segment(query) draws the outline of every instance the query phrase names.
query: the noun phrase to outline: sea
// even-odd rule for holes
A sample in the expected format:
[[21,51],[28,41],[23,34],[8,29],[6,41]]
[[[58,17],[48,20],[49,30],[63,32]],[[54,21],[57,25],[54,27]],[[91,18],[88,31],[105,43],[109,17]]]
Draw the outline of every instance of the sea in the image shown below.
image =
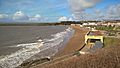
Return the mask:
[[47,57],[51,57],[53,56],[59,51],[65,47],[65,45],[73,35],[74,34],[74,30],[71,27],[67,26],[0,26],[0,68],[14,68],[20,65],[25,61],[35,60],[38,59]]

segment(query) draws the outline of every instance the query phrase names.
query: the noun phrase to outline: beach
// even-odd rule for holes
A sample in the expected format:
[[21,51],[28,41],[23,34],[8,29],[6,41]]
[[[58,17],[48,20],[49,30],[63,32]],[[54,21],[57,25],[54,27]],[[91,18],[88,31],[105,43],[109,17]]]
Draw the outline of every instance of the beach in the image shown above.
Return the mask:
[[[27,61],[26,59],[30,60],[29,61],[29,62],[33,62],[37,60],[39,61],[41,57],[45,57],[44,58],[48,56],[50,56],[50,59],[51,61],[59,58],[63,57],[64,60],[64,56],[68,55],[66,56],[70,57],[69,54],[73,54],[74,53],[83,47],[85,38],[84,39],[86,32],[87,34],[88,30],[87,28],[80,27],[79,25],[75,25],[73,26],[67,26],[72,28],[69,28],[65,29],[65,28],[60,31],[57,32],[59,33],[54,34],[52,33],[53,38],[49,39],[42,39],[45,41],[42,41],[46,43],[42,44],[44,46],[39,47],[41,48],[36,49],[36,55],[34,54],[33,53],[32,49],[30,49],[31,47],[33,48],[37,48],[33,46],[37,46],[37,43],[33,43],[21,44],[17,45],[16,48],[19,47],[23,47],[23,48],[16,52],[10,55],[9,56],[2,59],[1,60],[1,66],[5,67],[5,66],[7,67],[12,65],[10,64],[14,64],[13,62],[9,62],[8,59],[11,61],[13,61],[15,58],[16,60],[15,63],[18,64],[13,66],[15,67],[19,65],[24,61],[26,60]],[[25,54],[21,54],[24,55],[25,56],[20,56],[22,55],[20,54],[24,51],[29,51],[24,48],[28,47],[29,46],[29,48],[30,52],[29,50],[30,53],[23,52],[25,53]],[[50,28],[49,30],[60,30],[58,27],[58,26],[54,27],[48,27],[49,28]],[[34,66],[38,65],[39,68],[39,64],[35,62],[36,63],[32,63],[35,64]],[[31,60],[27,59],[29,58],[29,57],[27,58],[27,56],[33,56],[30,58]],[[47,29],[48,31],[47,27],[42,27],[39,28],[45,28],[44,31],[46,28],[46,31]],[[31,66],[33,64],[31,64],[27,63]],[[50,34],[50,32],[48,36],[52,35]],[[60,58],[59,60],[55,60],[57,61],[61,60]],[[7,61],[3,61],[3,59],[5,60]],[[12,47],[15,46],[14,44]],[[31,59],[35,59],[36,60],[33,60]],[[52,64],[52,63],[53,62],[49,63]],[[43,67],[45,66],[43,65],[42,65]],[[60,28],[62,27],[61,25]],[[37,27],[32,27],[35,28]],[[40,34],[41,36],[41,31]],[[16,59],[17,58],[18,58],[20,59]],[[18,61],[19,63],[16,62]],[[16,37],[18,37],[17,35]],[[38,34],[38,31],[37,32]],[[11,33],[12,35],[12,32]],[[22,60],[23,59],[25,60]]]
[[81,27],[78,25],[74,26],[71,26],[75,31],[73,36],[68,42],[65,46],[63,50],[59,51],[54,57],[58,57],[69,54],[76,52],[78,50],[83,47],[85,38],[85,35],[89,30],[86,28]]
[[84,46],[85,35],[89,30],[89,29],[81,27],[78,25],[74,26],[69,26],[72,27],[75,31],[73,35],[66,44],[65,47],[53,56],[51,61],[50,62],[42,63],[44,64],[39,64],[31,68],[37,68],[42,67],[43,68],[47,66],[48,68],[49,66],[50,65],[55,65],[53,64],[63,61],[61,60],[66,60],[66,58],[70,58],[71,56],[71,58],[75,56],[70,55],[72,54],[79,50],[80,49]]

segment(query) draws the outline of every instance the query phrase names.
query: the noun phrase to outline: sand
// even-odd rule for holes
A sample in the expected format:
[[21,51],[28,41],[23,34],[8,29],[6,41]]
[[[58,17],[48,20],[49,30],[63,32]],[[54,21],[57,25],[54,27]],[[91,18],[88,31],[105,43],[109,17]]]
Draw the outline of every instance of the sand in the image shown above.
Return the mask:
[[[85,35],[89,30],[86,28],[81,27],[77,25],[78,26],[71,26],[75,31],[74,35],[73,36],[68,42],[63,49],[59,51],[59,52],[54,55],[56,56],[53,56],[53,60],[47,63],[39,64],[41,65],[37,64],[39,65],[32,67],[35,68],[39,68],[39,67],[43,68],[47,66],[52,65],[55,63],[59,62],[64,59],[66,58],[66,54],[70,59],[69,53],[70,54],[74,53],[83,47],[85,43],[84,40],[85,42]],[[64,56],[65,56],[65,57],[64,58]]]
[[68,42],[65,46],[65,48],[57,53],[54,57],[58,57],[69,54],[73,53],[78,50],[84,45],[85,35],[88,31],[88,29],[81,27],[78,25],[74,26],[70,26],[75,30],[75,32],[73,36]]

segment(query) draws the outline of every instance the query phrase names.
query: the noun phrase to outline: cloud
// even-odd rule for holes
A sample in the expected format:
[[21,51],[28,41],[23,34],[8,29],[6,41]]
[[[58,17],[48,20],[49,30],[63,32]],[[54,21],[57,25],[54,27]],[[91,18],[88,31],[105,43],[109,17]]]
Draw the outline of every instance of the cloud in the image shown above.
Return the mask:
[[109,16],[111,18],[116,17],[120,17],[120,4],[116,4],[118,5],[113,5],[108,8],[107,12],[107,16]]
[[107,7],[103,10],[98,10],[96,9],[94,13],[94,17],[99,20],[105,20],[103,19],[108,20],[108,19],[111,20],[120,19],[120,4],[115,4],[117,5],[112,5]]
[[68,0],[69,3],[72,10],[72,11],[76,13],[77,12],[83,11],[87,8],[93,7],[99,0]]
[[41,18],[41,17],[38,13],[37,15],[36,13],[35,18]]
[[64,16],[63,16],[59,18],[58,21],[68,21],[68,18]]
[[8,14],[0,14],[0,22],[12,22],[12,20],[9,16]]
[[101,10],[99,9],[92,10],[92,12],[87,13],[89,12],[85,12],[85,10],[89,8],[93,8],[96,4],[100,2],[102,0],[68,0],[68,2],[70,6],[71,10],[73,14],[72,15],[75,19],[73,20],[77,19],[75,20],[96,20],[111,19],[120,19],[120,4],[112,5],[107,6],[106,8]]
[[[117,5],[111,5],[106,7],[105,9],[101,10],[98,9],[94,10],[95,11],[91,14],[93,15],[91,18],[94,20],[116,20],[114,19],[118,20],[119,19],[120,21],[120,4],[115,4]],[[89,17],[91,16],[87,16]]]
[[33,17],[29,18],[29,21],[40,21],[42,19],[40,15],[38,14],[37,14]]
[[24,21],[29,19],[29,17],[21,11],[17,11],[13,16],[13,20],[15,20]]
[[98,0],[68,0],[68,2],[72,11],[76,18],[80,18],[80,16],[79,15],[84,12],[85,9],[93,7],[100,1]]
[[0,22],[13,22],[12,18],[7,14],[0,14]]
[[8,14],[10,15],[4,14],[0,14],[0,22],[7,22],[5,21],[10,22],[8,21],[15,22],[38,22],[45,21],[45,18],[41,17],[41,15],[37,14],[36,15],[32,17],[33,16],[29,16],[25,14],[21,11],[18,11],[13,14]]
[[9,16],[6,14],[0,14],[0,18],[7,18]]
[[68,20],[69,21],[74,21],[73,18],[70,17]]

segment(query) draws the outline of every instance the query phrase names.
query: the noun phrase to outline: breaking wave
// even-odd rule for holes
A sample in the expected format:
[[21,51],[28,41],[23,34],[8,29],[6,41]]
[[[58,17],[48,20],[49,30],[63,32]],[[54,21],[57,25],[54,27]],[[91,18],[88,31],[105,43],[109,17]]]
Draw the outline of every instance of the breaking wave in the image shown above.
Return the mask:
[[57,33],[53,35],[52,34],[53,38],[49,39],[42,39],[44,40],[39,39],[37,42],[33,43],[29,43],[16,45],[16,47],[21,47],[23,48],[17,51],[18,52],[13,53],[10,55],[5,56],[5,57],[0,59],[0,68],[14,68],[18,66],[24,62],[22,61],[25,61],[30,58],[36,55],[36,54],[41,56],[38,57],[40,58],[48,56],[52,56],[56,53],[57,53],[60,48],[63,47],[64,42],[63,44],[63,42],[67,40],[73,35],[74,31],[72,28],[68,27],[69,28],[65,29],[65,31],[58,33]]

